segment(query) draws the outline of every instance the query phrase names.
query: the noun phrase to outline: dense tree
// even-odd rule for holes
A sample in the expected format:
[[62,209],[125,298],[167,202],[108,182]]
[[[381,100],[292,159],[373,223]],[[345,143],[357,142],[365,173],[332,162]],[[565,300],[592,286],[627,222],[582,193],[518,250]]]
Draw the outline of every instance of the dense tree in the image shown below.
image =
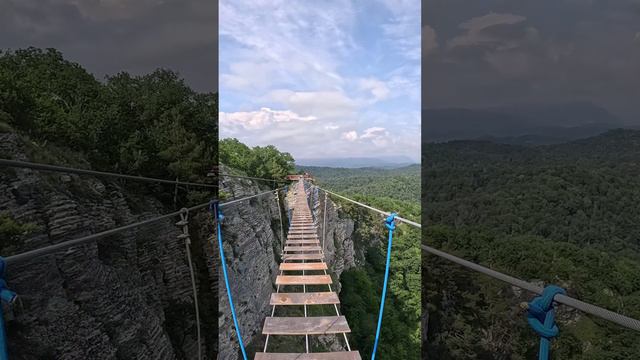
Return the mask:
[[343,168],[317,167],[304,166],[298,167],[302,171],[307,171],[322,180],[323,184],[338,192],[348,194],[357,194],[374,196],[377,198],[381,197],[394,198],[400,200],[411,201],[417,203],[420,201],[420,165],[413,165],[395,169],[369,168],[355,168],[357,169]]
[[199,94],[190,89],[175,72],[160,69],[148,75],[137,76],[121,73],[100,82],[80,66],[67,60],[57,50],[28,48],[0,54],[0,120],[36,141],[52,143],[82,152],[87,156],[94,168],[157,177],[188,180],[203,179],[215,163],[217,142],[217,97],[212,94]]
[[294,158],[288,153],[279,151],[275,146],[271,145],[263,147],[258,146],[250,148],[234,138],[223,139],[219,142],[220,162],[234,169],[242,171],[249,176],[282,181],[285,179],[286,175],[294,173],[295,169]]
[[[640,132],[617,130],[596,137],[560,145],[529,147],[470,141],[425,145],[424,176],[427,180],[423,198],[425,209],[424,241],[432,246],[495,269],[527,280],[558,284],[566,288],[570,295],[636,318],[640,317],[640,247],[639,201],[640,197]],[[518,312],[518,303],[532,297],[497,281],[432,256],[425,256],[423,266],[423,287],[429,313],[428,342],[422,345],[429,358],[448,359],[470,358],[485,359],[531,359],[537,352],[537,336],[527,327],[525,316]],[[553,348],[555,359],[625,359],[640,358],[637,335],[605,321],[562,307],[558,315],[561,333]]]

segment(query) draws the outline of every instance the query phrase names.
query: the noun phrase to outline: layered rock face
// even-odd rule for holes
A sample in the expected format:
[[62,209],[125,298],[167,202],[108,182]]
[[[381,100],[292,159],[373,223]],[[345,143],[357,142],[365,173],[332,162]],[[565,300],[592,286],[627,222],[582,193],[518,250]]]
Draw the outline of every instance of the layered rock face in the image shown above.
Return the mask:
[[[271,316],[270,296],[275,290],[275,279],[278,274],[277,264],[281,254],[283,239],[281,239],[279,211],[274,193],[222,208],[225,217],[222,229],[231,290],[244,343],[249,347],[261,350],[264,342],[261,331],[265,317]],[[330,199],[327,203],[325,244],[326,258],[331,273],[338,278],[343,271],[355,266],[357,257],[351,237],[354,227],[353,221],[347,218],[340,218],[335,204]],[[219,319],[219,359],[238,359],[240,351],[231,315],[225,287],[221,283],[218,294],[220,300]],[[254,181],[222,177],[220,187],[223,192],[230,195],[230,199],[237,199],[267,191],[267,188],[259,187]],[[318,196],[318,190],[307,184],[307,191],[311,198],[311,208],[318,225],[319,237],[323,238],[324,194]],[[284,228],[288,228],[288,218],[294,204],[293,191],[281,193],[282,213]],[[220,279],[223,271],[219,271]]]
[[[191,284],[184,243],[176,238],[180,230],[173,224],[179,219],[169,219],[117,234],[101,240],[11,265],[6,273],[9,287],[18,293],[20,300],[11,310],[6,309],[8,342],[11,359],[196,359],[198,351]],[[6,256],[77,238],[157,216],[174,210],[164,206],[152,196],[130,190],[134,186],[141,190],[144,185],[134,185],[92,177],[0,167],[0,212],[7,213],[16,223],[36,225],[35,231],[18,239],[2,239],[0,243],[1,255]],[[0,157],[27,161],[36,149],[13,133],[0,133]],[[191,227],[194,244],[201,248],[207,243],[206,215],[199,215],[200,224],[193,213]],[[206,293],[215,286],[206,275],[207,257],[195,256],[196,274],[206,274],[197,278],[198,285]],[[209,337],[203,340],[203,352],[209,360],[215,358],[215,345]],[[210,314],[213,301],[200,298],[200,307]]]

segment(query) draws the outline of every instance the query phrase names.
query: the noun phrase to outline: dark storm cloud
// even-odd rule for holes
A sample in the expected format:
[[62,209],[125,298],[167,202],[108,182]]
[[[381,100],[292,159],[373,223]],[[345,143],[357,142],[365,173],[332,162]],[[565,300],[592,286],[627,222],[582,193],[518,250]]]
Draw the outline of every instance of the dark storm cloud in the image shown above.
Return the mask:
[[[626,120],[640,123],[640,108],[636,100],[640,94],[640,0],[605,1],[601,0],[542,0],[536,1],[492,0],[480,1],[452,0],[430,0],[423,3],[423,47],[424,51],[423,90],[423,107],[482,107],[517,103],[536,102],[590,101],[603,106]],[[429,39],[425,40],[425,33],[429,34]]]
[[217,87],[217,57],[217,1],[203,0],[120,0],[97,1],[84,0],[0,0],[0,49],[15,49],[29,46],[57,48],[69,59],[77,62],[100,78],[122,71],[127,71],[136,74],[146,74],[160,67],[177,70],[191,87],[199,91],[215,91]]

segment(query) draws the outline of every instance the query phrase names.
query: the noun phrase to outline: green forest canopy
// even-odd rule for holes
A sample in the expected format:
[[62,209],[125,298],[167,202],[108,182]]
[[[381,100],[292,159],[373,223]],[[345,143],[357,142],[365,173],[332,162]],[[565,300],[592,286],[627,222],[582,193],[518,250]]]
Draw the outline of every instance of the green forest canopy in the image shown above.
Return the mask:
[[373,196],[377,198],[384,197],[416,203],[420,201],[420,165],[413,165],[394,169],[376,168],[372,167],[360,168],[339,168],[302,166],[298,168],[302,171],[306,171],[312,174],[329,188],[340,194],[353,194]]
[[[562,285],[574,297],[640,319],[640,206],[640,131],[615,130],[596,137],[560,145],[525,147],[474,141],[464,141],[425,145],[423,174],[428,180],[422,199],[426,203],[424,241],[435,247],[489,267],[524,279]],[[518,313],[518,302],[531,299],[531,294],[517,294],[511,287],[432,256],[425,256],[423,267],[424,295],[429,313],[428,338],[423,350],[428,358],[531,359],[537,352],[537,336],[528,328],[524,315]],[[554,343],[554,359],[640,359],[638,335],[606,321],[564,308],[559,312],[560,336]]]
[[134,76],[124,72],[106,78],[102,83],[78,64],[68,61],[58,50],[29,48],[14,51],[0,52],[0,122],[40,143],[52,143],[85,154],[94,169],[165,178],[190,180],[203,179],[215,163],[218,131],[217,122],[217,95],[197,93],[189,88],[174,71],[159,69],[148,75]]
[[295,173],[295,165],[293,157],[288,152],[280,152],[274,145],[269,145],[264,147],[256,146],[251,148],[234,138],[228,138],[219,141],[219,162],[234,169],[239,170],[251,177],[263,178],[281,181],[285,180],[286,176]]

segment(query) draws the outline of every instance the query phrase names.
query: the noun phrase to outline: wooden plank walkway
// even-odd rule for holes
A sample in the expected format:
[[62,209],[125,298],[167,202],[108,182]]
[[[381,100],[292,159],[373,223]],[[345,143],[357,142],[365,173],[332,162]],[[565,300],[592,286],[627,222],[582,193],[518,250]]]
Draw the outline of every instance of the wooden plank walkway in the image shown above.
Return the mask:
[[[340,315],[338,306],[340,301],[337,293],[332,290],[332,278],[327,273],[328,267],[324,260],[324,250],[319,238],[318,233],[308,202],[303,180],[300,180],[295,190],[295,201],[293,213],[282,256],[282,262],[279,266],[280,273],[275,280],[277,291],[271,295],[270,304],[273,308],[271,316],[265,319],[262,334],[266,336],[264,350],[255,354],[255,360],[361,360],[359,352],[351,350],[346,333],[352,332],[345,317]],[[270,336],[305,336],[305,353],[271,353],[267,352]],[[324,352],[314,353],[310,352],[309,337],[317,335],[337,335],[344,338],[347,351]],[[281,317],[276,315],[277,306],[304,306],[304,317]],[[336,312],[329,316],[308,316],[308,306],[326,306],[332,304]],[[303,292],[280,292],[282,287],[292,285],[301,287]],[[326,286],[329,291],[319,292],[307,292],[307,286]],[[315,271],[313,276],[304,272]],[[318,271],[324,273],[319,276]]]
[[256,353],[255,360],[362,360],[358,351],[351,351],[349,352],[342,352],[320,353]]

